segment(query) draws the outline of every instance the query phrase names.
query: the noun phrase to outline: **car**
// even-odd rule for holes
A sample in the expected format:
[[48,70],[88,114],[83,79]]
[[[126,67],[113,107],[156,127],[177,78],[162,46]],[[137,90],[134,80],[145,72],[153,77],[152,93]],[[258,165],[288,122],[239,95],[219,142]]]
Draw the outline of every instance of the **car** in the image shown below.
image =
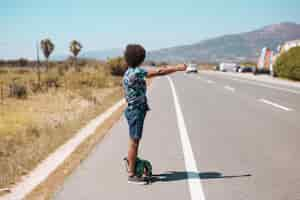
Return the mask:
[[241,67],[241,66],[237,65],[234,69],[234,72],[239,72],[239,71]]
[[197,73],[198,72],[197,65],[195,64],[188,64],[188,66],[186,70],[186,73]]
[[245,67],[241,67],[238,72],[243,73],[250,72],[254,72],[255,68],[256,67],[248,66],[243,66]]

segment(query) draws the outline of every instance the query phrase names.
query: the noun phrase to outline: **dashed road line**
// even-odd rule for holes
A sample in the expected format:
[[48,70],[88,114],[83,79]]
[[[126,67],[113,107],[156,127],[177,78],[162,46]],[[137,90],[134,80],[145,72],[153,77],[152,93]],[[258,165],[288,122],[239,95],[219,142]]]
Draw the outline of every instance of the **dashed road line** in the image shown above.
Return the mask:
[[[182,146],[184,157],[186,170],[189,172],[199,173],[197,167],[192,149],[184,119],[182,111],[180,105],[178,97],[176,93],[175,87],[171,78],[167,77],[169,81],[171,88],[174,101],[175,111],[176,109],[177,120]],[[190,194],[192,200],[205,200],[203,189],[201,182],[200,177],[198,178],[192,177],[191,173],[187,173],[189,186]]]
[[228,90],[232,92],[235,92],[235,88],[232,87],[227,85],[228,86],[224,86],[224,89]]
[[210,84],[214,84],[215,82],[211,80],[206,80],[206,82]]
[[198,79],[205,82],[209,84],[214,84],[215,82],[215,81],[207,79],[204,79],[200,77],[197,77]]
[[269,105],[271,105],[277,108],[279,108],[286,111],[292,111],[293,109],[286,107],[270,101],[265,99],[259,99],[259,101]]

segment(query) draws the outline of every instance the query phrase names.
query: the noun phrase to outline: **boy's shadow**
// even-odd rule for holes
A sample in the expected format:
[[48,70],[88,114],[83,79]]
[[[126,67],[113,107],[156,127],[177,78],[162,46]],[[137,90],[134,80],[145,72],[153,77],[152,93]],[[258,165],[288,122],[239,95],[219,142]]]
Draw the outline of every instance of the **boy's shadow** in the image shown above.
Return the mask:
[[168,182],[184,180],[191,179],[218,179],[235,178],[248,177],[252,175],[250,174],[230,175],[228,175],[224,176],[222,173],[218,172],[204,172],[198,173],[194,172],[178,171],[171,171],[169,172],[168,172],[160,174],[154,174],[152,177],[151,182]]

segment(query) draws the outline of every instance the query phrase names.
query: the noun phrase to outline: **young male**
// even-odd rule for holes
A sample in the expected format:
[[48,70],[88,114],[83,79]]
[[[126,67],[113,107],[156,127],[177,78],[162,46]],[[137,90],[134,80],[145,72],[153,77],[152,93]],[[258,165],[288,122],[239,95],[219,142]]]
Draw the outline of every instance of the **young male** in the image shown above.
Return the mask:
[[124,75],[123,80],[123,85],[125,97],[128,105],[125,111],[125,116],[127,120],[129,127],[129,133],[130,137],[129,142],[128,157],[127,157],[129,166],[128,169],[128,183],[145,184],[146,180],[142,177],[135,176],[135,165],[138,152],[139,143],[141,139],[143,130],[144,121],[147,111],[149,110],[146,93],[147,91],[145,78],[167,75],[179,71],[186,71],[187,66],[183,64],[174,66],[158,67],[146,69],[140,68],[140,66],[143,62],[146,55],[146,51],[141,45],[131,44],[126,47],[124,55],[128,68]]

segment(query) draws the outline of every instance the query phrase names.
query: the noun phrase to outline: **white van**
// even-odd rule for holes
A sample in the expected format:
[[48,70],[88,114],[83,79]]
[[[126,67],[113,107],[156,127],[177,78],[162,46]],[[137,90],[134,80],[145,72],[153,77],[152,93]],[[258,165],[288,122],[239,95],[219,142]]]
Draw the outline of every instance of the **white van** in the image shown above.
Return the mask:
[[188,64],[186,71],[186,73],[197,73],[198,72],[197,65],[198,64]]
[[223,72],[232,71],[230,72],[235,72],[237,65],[238,64],[232,63],[220,63],[219,66],[219,70]]

